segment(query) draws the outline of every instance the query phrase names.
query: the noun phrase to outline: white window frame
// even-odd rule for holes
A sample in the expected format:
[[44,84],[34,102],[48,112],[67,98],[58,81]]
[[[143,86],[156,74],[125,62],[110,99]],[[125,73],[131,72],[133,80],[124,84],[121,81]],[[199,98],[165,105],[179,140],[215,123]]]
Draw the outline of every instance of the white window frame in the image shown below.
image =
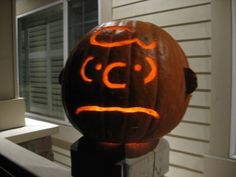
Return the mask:
[[235,159],[236,159],[236,0],[232,0],[232,88],[231,95],[232,93],[231,108],[231,123],[230,140],[230,158]]
[[[16,96],[18,97],[20,96],[19,83],[20,85],[19,78],[19,67],[18,44],[18,20],[23,17],[27,16],[54,6],[61,4],[63,5],[63,38],[64,42],[63,47],[63,61],[65,66],[68,56],[69,47],[68,42],[68,1],[70,0],[59,0],[57,1],[49,4],[33,10],[23,14],[16,16],[16,71],[17,75],[16,80],[17,78],[17,84],[15,89],[16,91]],[[97,0],[98,2],[98,23],[100,24],[106,21],[110,21],[111,20],[112,10],[112,5],[110,0]],[[64,113],[64,120],[59,120],[49,117],[50,116],[41,115],[29,112],[26,112],[25,115],[27,117],[31,117],[29,118],[44,120],[48,122],[59,123],[57,124],[67,125],[72,126]]]

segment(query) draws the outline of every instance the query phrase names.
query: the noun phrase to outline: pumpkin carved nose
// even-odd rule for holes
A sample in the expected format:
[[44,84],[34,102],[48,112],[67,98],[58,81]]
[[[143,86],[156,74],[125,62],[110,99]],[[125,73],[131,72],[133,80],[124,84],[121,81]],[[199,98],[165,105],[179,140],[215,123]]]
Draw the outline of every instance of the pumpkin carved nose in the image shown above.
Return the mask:
[[108,65],[107,66],[104,71],[103,76],[103,82],[108,88],[113,89],[121,89],[126,88],[126,85],[128,84],[124,83],[115,83],[111,82],[109,78],[110,72],[112,70],[115,68],[122,67],[126,67],[127,64],[123,62],[116,62],[112,63]]

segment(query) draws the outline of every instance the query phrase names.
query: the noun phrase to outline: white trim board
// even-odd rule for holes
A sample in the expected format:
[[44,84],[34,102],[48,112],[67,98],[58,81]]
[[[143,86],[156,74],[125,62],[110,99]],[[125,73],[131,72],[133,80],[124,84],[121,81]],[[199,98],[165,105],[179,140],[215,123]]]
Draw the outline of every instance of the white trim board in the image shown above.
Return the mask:
[[37,176],[46,177],[50,176],[51,177],[66,177],[70,176],[70,169],[61,166],[51,161],[16,144],[14,143],[19,143],[51,135],[58,132],[60,126],[53,124],[26,118],[25,120],[26,124],[24,127],[6,130],[0,132],[0,155],[5,157],[19,166],[23,168]]
[[25,169],[33,174],[37,176],[46,177],[50,176],[51,177],[67,177],[71,176],[70,173],[70,169],[57,164],[30,151],[22,147],[17,145],[10,141],[4,138],[0,137],[0,154],[16,164],[21,167]]
[[230,158],[236,159],[236,20],[236,0],[232,0],[232,91],[231,112],[231,120],[230,145]]
[[0,132],[0,138],[8,139],[14,143],[20,143],[43,137],[48,136],[49,136],[58,132],[59,130],[59,125],[54,124],[36,120],[25,118],[25,126],[19,128],[11,129],[3,131]]

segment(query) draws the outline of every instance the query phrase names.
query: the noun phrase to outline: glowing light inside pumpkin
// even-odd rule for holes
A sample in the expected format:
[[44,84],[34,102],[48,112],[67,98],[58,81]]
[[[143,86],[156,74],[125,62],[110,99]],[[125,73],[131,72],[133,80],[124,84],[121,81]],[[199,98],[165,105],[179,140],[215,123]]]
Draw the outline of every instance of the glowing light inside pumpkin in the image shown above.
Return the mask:
[[95,58],[93,57],[95,56],[88,56],[90,57],[86,58],[82,65],[80,70],[80,74],[83,80],[87,82],[92,82],[92,79],[88,78],[85,73],[85,71],[87,63],[88,63]]
[[100,63],[96,65],[95,68],[97,71],[101,70],[102,68],[102,63],[101,65]]
[[119,67],[126,67],[126,63],[120,62],[116,62],[109,64],[104,71],[103,76],[103,81],[105,85],[109,88],[114,89],[121,89],[126,87],[126,83],[114,83],[110,82],[109,78],[109,74],[112,69]]
[[[157,47],[157,43],[158,42],[154,41],[149,44],[146,44],[137,38],[130,39],[118,41],[116,42],[109,42],[97,41],[96,38],[99,34],[108,30],[116,30],[114,31],[122,30],[130,32],[132,32],[131,28],[130,28],[126,26],[112,26],[108,27],[105,27],[98,30],[94,32],[90,39],[90,44],[95,45],[111,48],[109,47],[115,47],[127,45],[134,43],[136,43],[140,46],[145,49],[153,49]],[[127,84],[125,83],[114,83],[110,81],[109,76],[111,70],[118,67],[126,67],[127,65],[126,63],[122,62],[113,62],[105,67],[103,74],[103,79],[102,77],[103,82],[108,88],[113,89],[122,89],[126,88]],[[157,66],[155,63],[153,58],[147,56],[145,59],[149,65],[151,69],[151,70],[148,75],[144,78],[144,84],[146,84],[152,81],[157,75]],[[90,56],[86,58],[81,67],[80,74],[82,78],[85,82],[91,82],[94,81],[85,74],[86,66],[90,61],[94,59],[94,56]],[[136,71],[140,71],[142,70],[142,66],[140,64],[136,64],[133,69]],[[98,63],[95,67],[96,70],[99,71],[102,69],[102,64]]]
[[137,71],[141,71],[142,70],[142,66],[140,64],[136,64],[134,67],[134,70]]
[[[125,143],[125,145],[127,148],[138,149],[145,148],[149,148],[150,146],[150,142],[144,143],[146,142],[140,142],[138,143]],[[117,143],[105,142],[99,142],[99,144],[105,147],[114,148],[116,148],[120,146],[122,144]]]
[[144,42],[137,38],[129,39],[115,42],[111,42],[97,41],[96,37],[101,33],[110,30],[116,30],[114,31],[122,30],[130,32],[133,30],[126,26],[108,26],[110,27],[105,27],[98,29],[100,30],[95,31],[93,35],[92,35],[90,39],[90,43],[93,45],[95,45],[108,48],[123,46],[128,45],[133,43],[137,43],[140,46],[145,49],[153,49],[157,47],[157,43],[158,42],[154,41],[149,44],[144,43]]
[[[114,83],[110,81],[109,76],[110,72],[115,68],[127,67],[127,64],[123,62],[113,62],[105,67],[103,74],[103,79],[102,77],[103,82],[108,88],[113,89],[122,89],[126,88],[127,84],[125,83]],[[153,58],[146,56],[145,59],[149,65],[151,70],[148,75],[144,78],[144,84],[146,84],[150,82],[157,76],[158,70]],[[85,70],[86,72],[86,67],[89,62],[94,59],[94,56],[90,56],[86,58],[81,67],[80,74],[82,79],[86,82],[92,82],[93,80],[86,75]],[[135,72],[136,71],[140,71],[142,70],[142,66],[140,64],[136,64],[134,67]],[[98,71],[102,69],[102,64],[100,63],[95,66],[95,69]]]
[[128,108],[120,107],[107,107],[95,106],[91,105],[93,106],[82,106],[77,108],[75,112],[76,115],[80,114],[82,112],[88,112],[86,111],[95,112],[114,112],[131,113],[144,113],[149,115],[159,120],[160,116],[158,112],[154,110],[149,108],[139,107],[126,107]]
[[153,59],[150,57],[145,57],[146,60],[151,68],[151,70],[149,74],[148,73],[148,77],[147,75],[144,80],[144,84],[146,84],[152,81],[156,76],[158,71],[157,72],[157,67],[155,63],[154,64],[154,59]]

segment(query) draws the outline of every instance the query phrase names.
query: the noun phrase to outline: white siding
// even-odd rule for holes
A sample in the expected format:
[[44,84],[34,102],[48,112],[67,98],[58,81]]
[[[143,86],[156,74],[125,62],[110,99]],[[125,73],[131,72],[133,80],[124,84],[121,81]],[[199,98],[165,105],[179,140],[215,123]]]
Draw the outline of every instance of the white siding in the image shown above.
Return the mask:
[[55,162],[68,167],[72,167],[71,166],[70,151],[65,149],[58,146],[53,145],[52,149],[53,151],[54,156],[54,160]]
[[179,43],[183,48],[188,58],[189,63],[192,69],[197,73],[198,81],[198,89],[194,93],[182,122],[168,135],[166,137],[170,144],[170,169],[166,176],[169,177],[203,177],[203,155],[209,151],[209,139],[211,96],[211,0],[125,0],[113,0],[113,20],[120,19],[127,19],[147,21],[155,24],[161,27],[171,34]]

